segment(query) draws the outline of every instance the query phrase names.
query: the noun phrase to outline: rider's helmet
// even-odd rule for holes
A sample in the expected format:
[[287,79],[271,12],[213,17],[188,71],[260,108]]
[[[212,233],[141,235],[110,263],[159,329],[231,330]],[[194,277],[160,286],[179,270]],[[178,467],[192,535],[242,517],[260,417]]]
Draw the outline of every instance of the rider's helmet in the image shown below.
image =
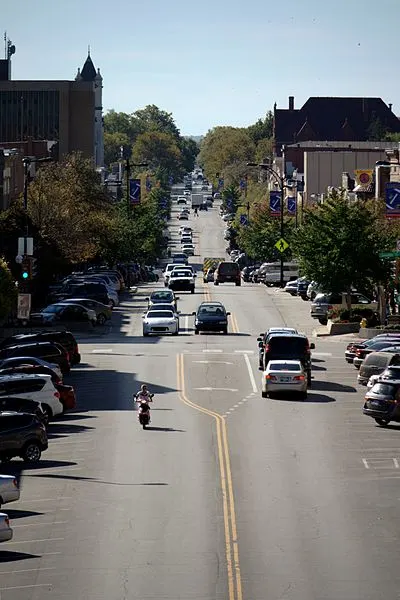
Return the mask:
[[146,384],[142,384],[141,387],[141,392],[143,393],[147,393],[148,391],[147,386]]

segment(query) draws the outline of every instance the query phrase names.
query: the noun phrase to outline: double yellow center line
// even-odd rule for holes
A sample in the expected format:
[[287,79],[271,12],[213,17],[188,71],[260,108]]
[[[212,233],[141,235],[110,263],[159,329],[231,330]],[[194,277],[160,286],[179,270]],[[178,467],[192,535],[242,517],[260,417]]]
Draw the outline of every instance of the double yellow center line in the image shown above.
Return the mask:
[[218,456],[223,506],[223,510],[228,581],[229,600],[242,600],[242,588],[238,547],[238,543],[235,508],[229,450],[226,423],[224,417],[218,413],[205,408],[191,401],[186,395],[184,369],[184,358],[183,354],[177,354],[177,380],[180,400],[185,404],[190,407],[213,418],[216,424]]

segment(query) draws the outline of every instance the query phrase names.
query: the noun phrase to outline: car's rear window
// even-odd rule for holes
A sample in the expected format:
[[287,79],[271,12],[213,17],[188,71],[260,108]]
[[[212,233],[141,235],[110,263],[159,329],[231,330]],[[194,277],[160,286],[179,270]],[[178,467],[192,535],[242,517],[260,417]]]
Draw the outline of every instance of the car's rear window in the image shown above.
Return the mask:
[[400,379],[400,367],[396,368],[397,367],[388,367],[383,374],[385,377]]
[[171,274],[171,278],[180,277],[191,277],[192,275],[191,271],[187,270],[188,271],[176,271],[174,270]]
[[229,275],[238,273],[240,269],[237,263],[226,262],[222,262],[218,267],[218,269],[219,273],[224,274],[229,274]]
[[172,293],[170,292],[158,292],[151,295],[151,300],[152,302],[159,301],[172,301],[173,297]]
[[362,366],[371,365],[373,365],[379,367],[386,367],[386,366],[390,360],[390,356],[386,354],[377,352],[374,352],[368,355],[367,355],[364,361]]
[[283,371],[298,371],[301,369],[300,365],[296,364],[278,363],[271,361],[268,366],[269,370]]
[[216,306],[206,306],[200,307],[199,311],[199,315],[204,316],[211,316],[224,315],[225,311],[223,307],[215,305]]
[[398,388],[398,386],[392,385],[386,383],[382,383],[378,382],[379,383],[375,383],[371,391],[374,393],[384,395],[388,397],[394,397],[395,394]]
[[297,338],[293,336],[273,336],[269,339],[268,343],[273,353],[281,353],[284,355],[291,355],[295,353],[305,353],[308,347],[308,340],[305,338]]

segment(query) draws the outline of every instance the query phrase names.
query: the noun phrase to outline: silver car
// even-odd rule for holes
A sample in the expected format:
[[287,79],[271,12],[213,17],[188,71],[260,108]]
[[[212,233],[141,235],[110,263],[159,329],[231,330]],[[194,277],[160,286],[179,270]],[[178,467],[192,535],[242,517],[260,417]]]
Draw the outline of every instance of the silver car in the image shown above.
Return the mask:
[[178,316],[173,312],[169,310],[149,310],[143,317],[143,336],[145,337],[151,334],[167,334],[178,335],[179,331],[179,323]]
[[0,475],[0,506],[4,504],[19,500],[20,496],[20,492],[17,479],[11,475]]
[[266,370],[262,373],[262,397],[268,397],[272,398],[275,394],[284,392],[289,393],[296,393],[301,395],[302,399],[307,399],[307,375],[301,362],[297,360],[269,360]]
[[10,526],[8,515],[4,513],[0,513],[0,542],[5,542],[11,540],[13,536],[13,531],[11,527]]

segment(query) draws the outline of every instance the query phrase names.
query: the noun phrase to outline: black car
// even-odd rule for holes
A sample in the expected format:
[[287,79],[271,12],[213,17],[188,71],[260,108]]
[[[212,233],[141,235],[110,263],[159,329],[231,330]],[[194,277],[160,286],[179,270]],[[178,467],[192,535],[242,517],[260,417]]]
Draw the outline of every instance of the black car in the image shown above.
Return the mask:
[[266,342],[261,338],[258,338],[259,348],[264,350],[262,360],[262,365],[261,369],[265,370],[270,360],[278,360],[282,359],[293,360],[299,360],[307,372],[308,386],[311,387],[311,351],[316,346],[312,343],[310,344],[308,339],[305,335],[288,333],[276,333],[269,336]]
[[226,335],[228,331],[228,317],[231,312],[227,312],[223,304],[219,302],[204,302],[199,305],[197,312],[192,313],[195,317],[195,334],[199,334],[200,331],[221,331]]
[[71,327],[73,323],[89,323],[96,324],[97,320],[92,310],[80,305],[67,302],[64,304],[61,302],[49,305],[36,313],[31,313],[31,320],[32,324],[37,324],[35,323],[46,325],[59,324],[57,325],[67,324]]
[[29,413],[9,412],[0,413],[0,461],[7,462],[12,458],[18,456],[28,463],[35,463],[39,461],[42,452],[48,448],[48,440],[45,425],[35,416]]
[[301,297],[304,301],[308,300],[307,294],[307,290],[310,283],[311,282],[303,278],[299,278],[297,281],[297,296]]
[[387,381],[378,380],[371,389],[367,392],[363,409],[363,414],[372,418],[381,426],[387,426],[390,421],[400,422],[400,385],[398,381]]
[[[0,344],[0,350],[7,347],[38,342],[54,342],[61,345],[69,353],[69,362],[73,365],[78,364],[81,360],[78,345],[76,340],[72,333],[68,331],[63,331],[45,331],[27,334],[18,334],[5,339]],[[38,354],[33,355],[38,356],[49,362],[57,362],[43,357]]]
[[23,343],[21,342],[13,346],[8,346],[0,350],[0,360],[13,357],[22,356],[35,356],[49,362],[58,364],[63,374],[70,372],[70,366],[69,355],[65,348],[55,342],[39,342]]
[[88,282],[86,283],[82,283],[66,284],[52,291],[48,298],[49,303],[61,302],[65,299],[78,298],[76,297],[85,298],[89,298],[109,306],[113,304],[111,299],[109,298],[107,289],[105,285],[101,283]]
[[208,211],[208,206],[206,202],[204,202],[199,205],[199,210],[202,211]]
[[42,404],[38,401],[24,398],[12,397],[0,397],[0,413],[9,412],[27,413],[35,415],[38,419],[41,422],[47,426],[48,422],[48,417],[47,413],[43,409]]

